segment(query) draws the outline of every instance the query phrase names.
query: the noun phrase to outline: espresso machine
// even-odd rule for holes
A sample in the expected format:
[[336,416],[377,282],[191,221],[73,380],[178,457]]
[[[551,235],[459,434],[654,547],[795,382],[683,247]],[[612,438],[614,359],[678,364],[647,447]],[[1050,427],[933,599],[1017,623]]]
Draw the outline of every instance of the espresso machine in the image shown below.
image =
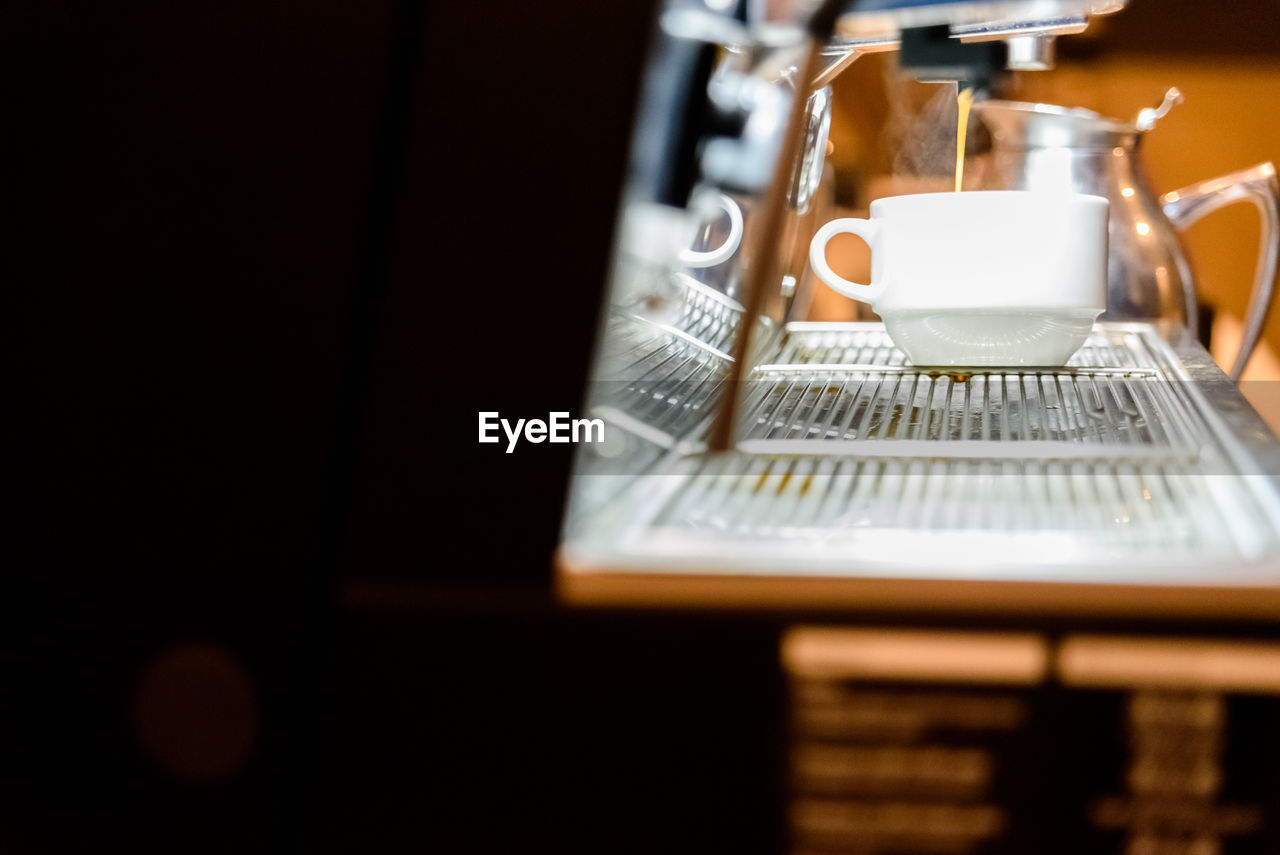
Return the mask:
[[[1110,274],[1107,312],[1065,367],[915,367],[877,322],[807,322],[808,242],[831,211],[821,192],[834,78],[865,53],[891,51],[918,80],[959,82],[1009,143],[1014,106],[987,100],[1004,70],[1052,71],[1055,39],[1083,32],[1097,16],[1123,12],[1124,0],[1018,0],[970,3],[899,0],[779,4],[673,0],[661,9],[642,91],[585,415],[603,424],[602,441],[580,444],[557,564],[558,596],[571,607],[699,610],[765,616],[778,624],[778,672],[788,688],[785,813],[790,852],[961,852],[1271,853],[1280,850],[1280,749],[1272,726],[1280,710],[1280,443],[1197,340],[1188,280],[1171,260],[1154,298],[1124,302],[1135,280]],[[1252,200],[1275,227],[1275,170],[1266,165],[1196,191],[1196,214],[1225,201]],[[1046,162],[1072,156],[1052,109],[1027,109]],[[1256,342],[1275,272],[1275,249],[1263,247],[1247,348]],[[990,186],[1019,187],[1020,170],[1007,155]],[[1190,218],[1175,192],[1160,201],[1169,220]],[[1127,158],[1124,146],[1100,129],[1108,157]],[[1112,205],[1113,228],[1134,218]]]

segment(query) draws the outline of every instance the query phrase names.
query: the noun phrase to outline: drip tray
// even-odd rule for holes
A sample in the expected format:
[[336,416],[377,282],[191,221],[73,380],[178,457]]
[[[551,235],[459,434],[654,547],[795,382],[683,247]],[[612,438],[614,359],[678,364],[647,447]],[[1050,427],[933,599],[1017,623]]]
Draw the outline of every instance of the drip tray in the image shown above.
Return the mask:
[[744,387],[738,443],[730,453],[712,454],[699,441],[708,426],[709,359],[697,360],[696,395],[645,393],[646,402],[664,402],[663,428],[693,417],[687,403],[696,400],[701,421],[606,504],[572,521],[560,558],[562,588],[592,590],[611,577],[710,579],[913,579],[1104,584],[1274,586],[1280,579],[1280,506],[1272,479],[1234,438],[1168,344],[1147,324],[1100,324],[1065,368],[938,370],[909,366],[879,324],[790,324],[778,335]]

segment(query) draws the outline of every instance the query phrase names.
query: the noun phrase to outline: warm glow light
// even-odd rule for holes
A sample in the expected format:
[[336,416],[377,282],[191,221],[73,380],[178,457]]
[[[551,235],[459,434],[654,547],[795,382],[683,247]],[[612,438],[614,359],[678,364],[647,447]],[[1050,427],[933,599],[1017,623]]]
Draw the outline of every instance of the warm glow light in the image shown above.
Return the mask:
[[1161,686],[1192,689],[1280,694],[1280,645],[1275,644],[1210,640],[1154,639],[1114,636],[1081,636],[1068,637],[1060,646],[1057,661],[1060,680],[1069,686]]
[[1134,195],[1135,191],[1133,187],[1124,187],[1121,191],[1121,195],[1126,198],[1132,197]]
[[1136,225],[1136,230],[1139,235],[1147,236],[1150,232],[1150,227],[1148,223],[1139,221]]
[[781,654],[784,667],[793,676],[812,679],[886,679],[916,681],[1034,684],[1043,680],[1050,664],[1045,638],[1034,634],[1008,633],[950,632],[919,630],[875,630],[843,627],[801,626],[788,629],[782,637]]

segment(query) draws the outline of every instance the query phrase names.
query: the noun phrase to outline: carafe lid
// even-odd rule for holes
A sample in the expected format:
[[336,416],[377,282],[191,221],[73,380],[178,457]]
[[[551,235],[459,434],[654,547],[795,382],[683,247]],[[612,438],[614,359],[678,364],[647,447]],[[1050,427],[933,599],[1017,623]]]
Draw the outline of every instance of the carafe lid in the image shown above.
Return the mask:
[[1130,148],[1135,144],[1139,135],[1149,130],[1175,106],[1183,101],[1182,93],[1175,87],[1170,87],[1158,106],[1141,110],[1134,121],[1128,122],[1105,117],[1095,111],[1083,108],[1070,108],[1047,104],[993,100],[976,102],[972,109],[982,120],[999,147],[1021,149],[1034,149],[1054,147],[1103,149],[1119,147]]
[[1132,147],[1141,132],[1136,124],[1108,118],[1094,111],[1082,108],[1069,108],[1049,104],[992,100],[974,103],[973,110],[990,132],[997,146],[1002,148],[1035,149],[1056,147],[1075,148],[1099,148]]

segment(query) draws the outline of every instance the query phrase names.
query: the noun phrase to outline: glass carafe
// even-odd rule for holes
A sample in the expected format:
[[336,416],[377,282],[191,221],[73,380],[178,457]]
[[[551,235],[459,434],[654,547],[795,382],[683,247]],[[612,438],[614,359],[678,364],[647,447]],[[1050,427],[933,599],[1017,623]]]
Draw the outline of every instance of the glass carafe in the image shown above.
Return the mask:
[[965,171],[972,177],[972,189],[1068,190],[1103,196],[1110,200],[1108,302],[1104,320],[1171,320],[1195,330],[1197,315],[1197,292],[1178,231],[1210,212],[1235,201],[1252,201],[1262,213],[1261,246],[1240,349],[1229,374],[1238,380],[1259,338],[1271,300],[1280,243],[1280,190],[1273,165],[1269,162],[1156,197],[1143,174],[1139,155],[1142,138],[1181,96],[1172,89],[1159,109],[1144,110],[1134,122],[1128,123],[1106,118],[1092,111],[1050,105],[992,100],[975,104],[974,112],[991,136],[991,147]]

